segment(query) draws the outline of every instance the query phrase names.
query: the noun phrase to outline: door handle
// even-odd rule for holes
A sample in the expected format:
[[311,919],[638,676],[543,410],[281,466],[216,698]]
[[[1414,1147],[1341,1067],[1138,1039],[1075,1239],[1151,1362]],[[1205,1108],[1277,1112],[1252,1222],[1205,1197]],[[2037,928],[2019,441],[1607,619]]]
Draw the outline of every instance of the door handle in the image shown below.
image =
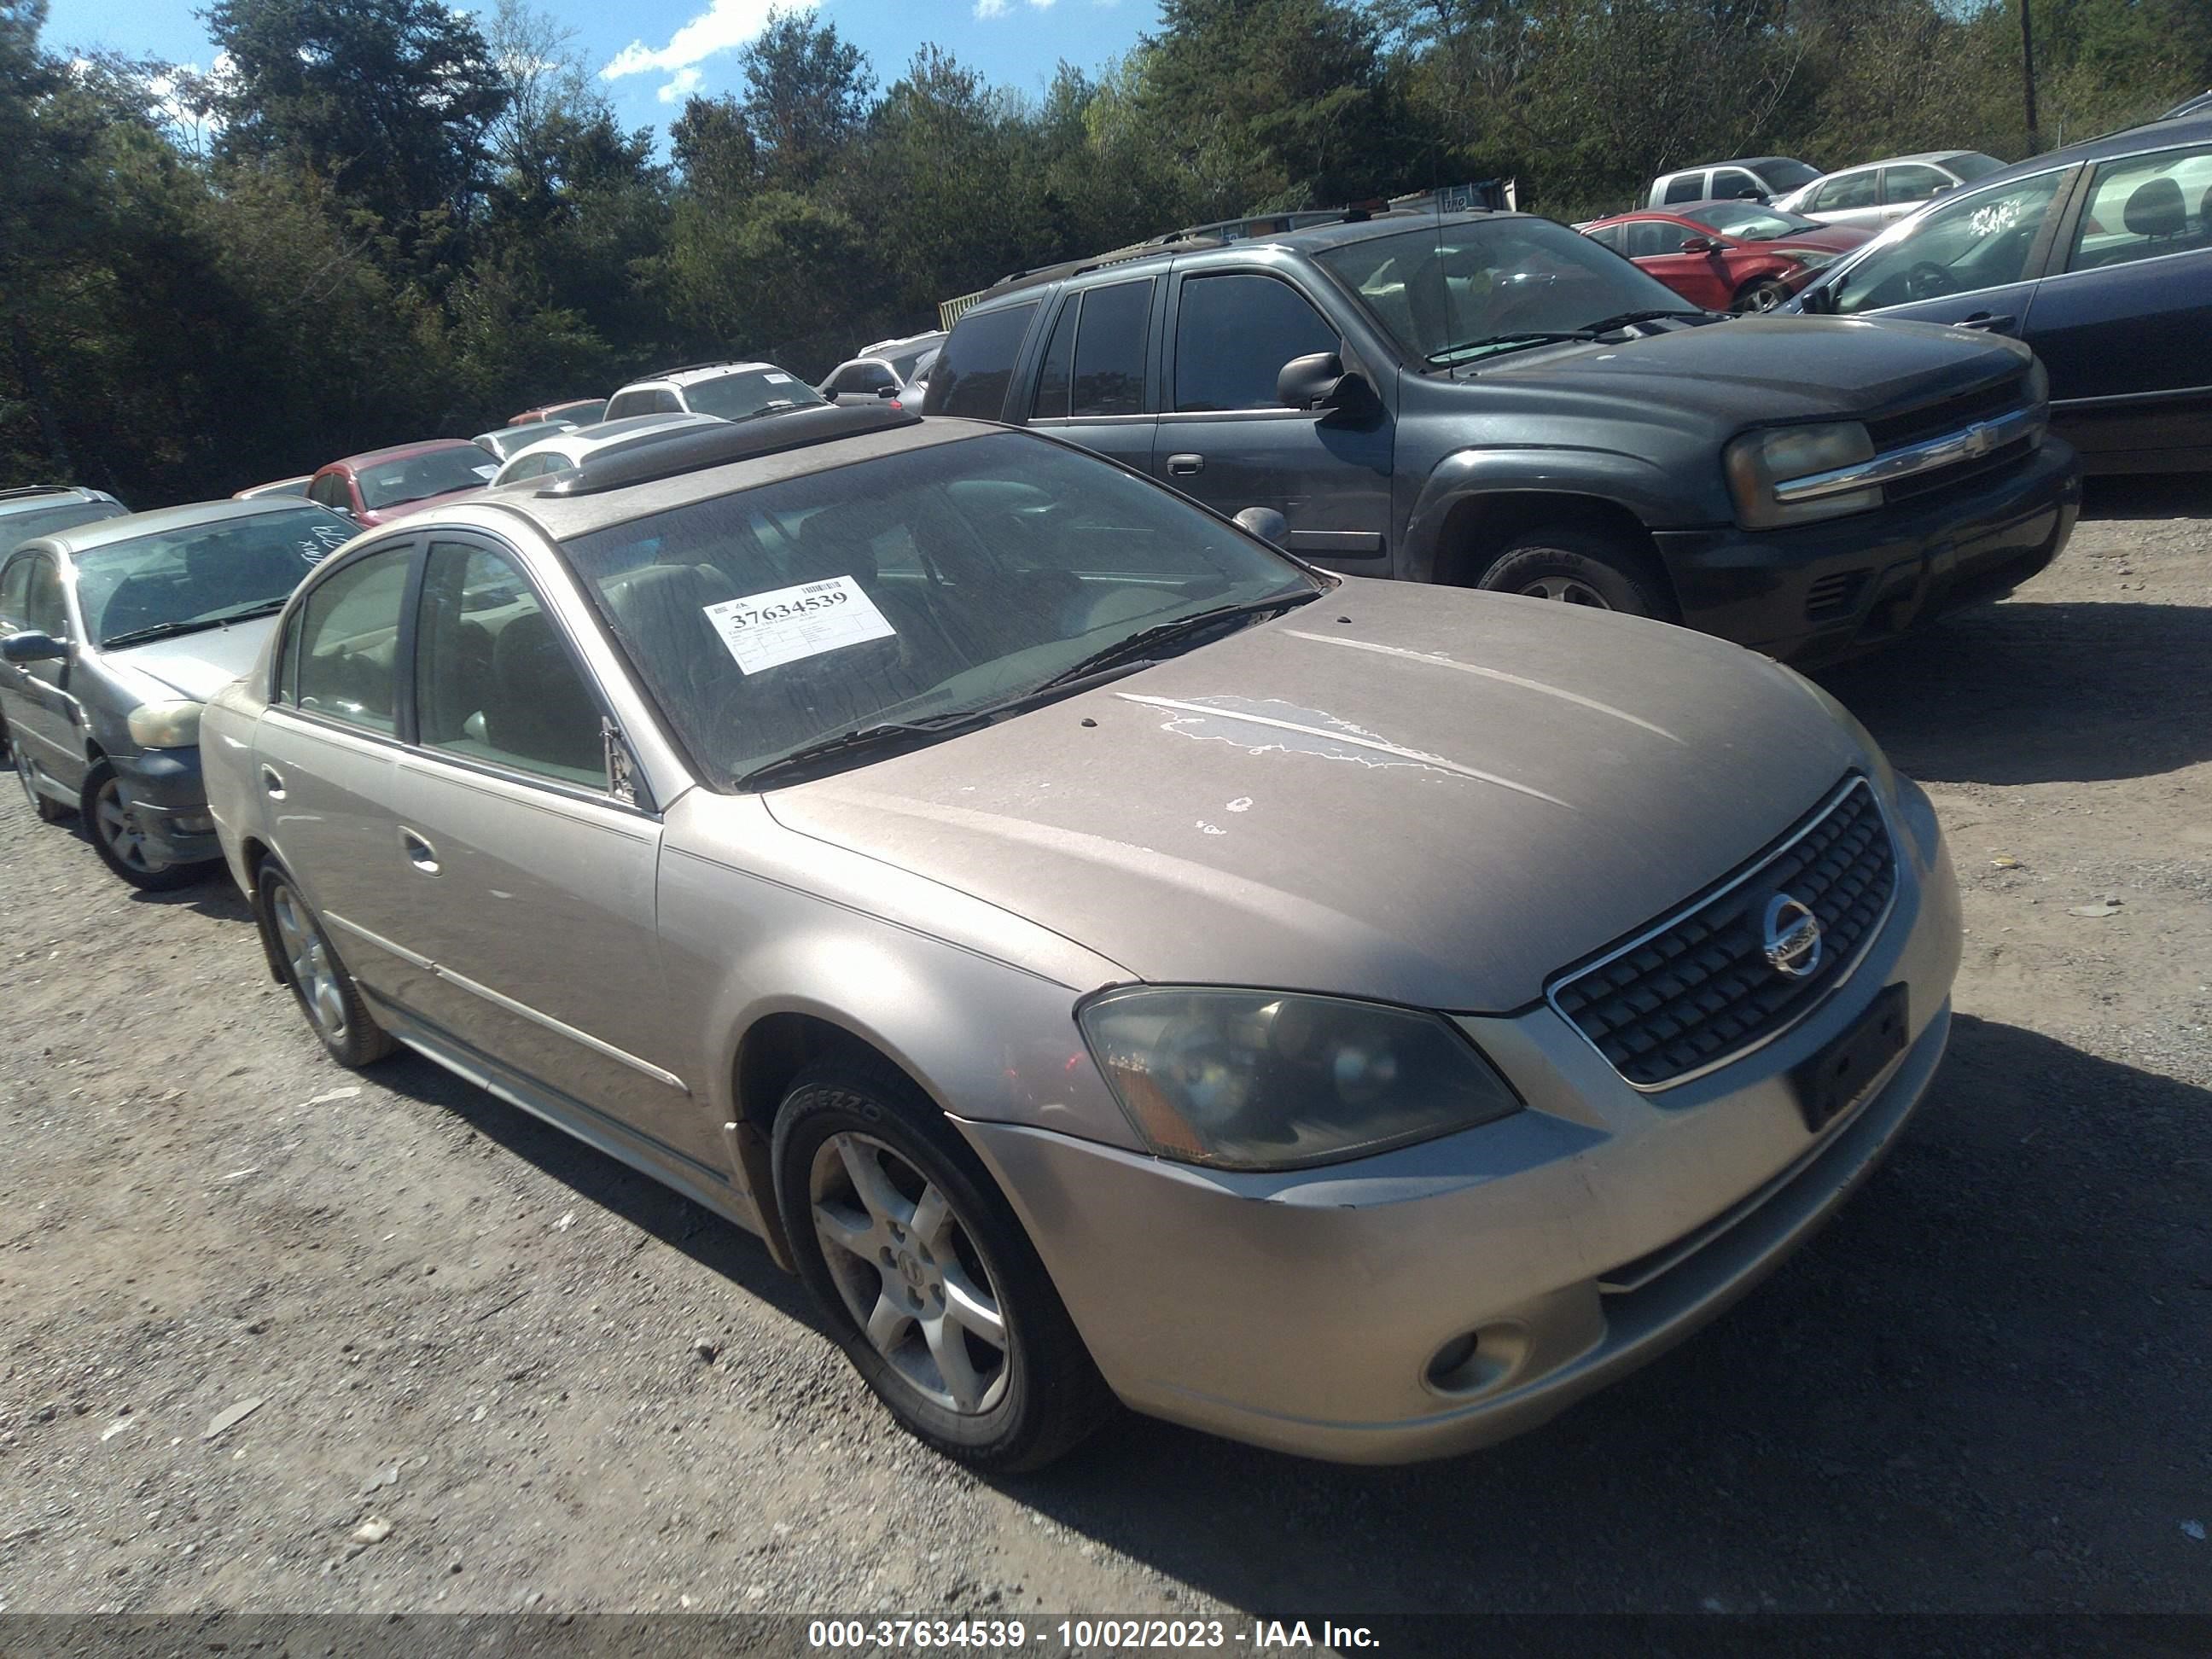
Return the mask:
[[1194,477],[1203,470],[1204,458],[1201,454],[1191,453],[1170,454],[1168,459],[1167,468],[1170,477]]
[[2011,335],[2016,327],[2017,318],[2009,314],[1993,314],[1985,311],[1974,313],[1961,320],[1960,326],[1972,330]]
[[284,783],[281,775],[272,767],[264,763],[259,769],[259,777],[265,793],[272,799],[282,800],[285,798]]
[[411,830],[403,827],[399,830],[400,842],[413,866],[422,874],[435,876],[441,868],[432,845],[428,840]]

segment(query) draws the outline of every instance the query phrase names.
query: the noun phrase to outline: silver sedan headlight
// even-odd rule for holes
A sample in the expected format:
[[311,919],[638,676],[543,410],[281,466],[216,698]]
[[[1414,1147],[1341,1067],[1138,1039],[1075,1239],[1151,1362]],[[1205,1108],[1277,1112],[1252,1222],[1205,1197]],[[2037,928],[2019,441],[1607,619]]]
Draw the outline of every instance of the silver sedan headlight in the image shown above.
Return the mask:
[[1776,495],[1778,486],[1873,459],[1875,452],[1867,428],[1856,421],[1755,429],[1732,440],[1723,453],[1723,468],[1741,526],[1753,529],[1776,528],[1865,511],[1881,505],[1883,494],[1878,484],[1785,504]]
[[198,744],[204,704],[191,700],[144,702],[131,711],[125,721],[131,739],[143,748],[161,749],[190,747]]
[[1183,1162],[1244,1170],[1279,1170],[1340,1161],[1486,1123],[1520,1109],[1510,1088],[1458,1030],[1436,1015],[1350,1000],[1242,989],[1136,988],[1105,994],[1081,1007],[1078,1017],[1091,1052],[1137,1132],[1158,1155]]

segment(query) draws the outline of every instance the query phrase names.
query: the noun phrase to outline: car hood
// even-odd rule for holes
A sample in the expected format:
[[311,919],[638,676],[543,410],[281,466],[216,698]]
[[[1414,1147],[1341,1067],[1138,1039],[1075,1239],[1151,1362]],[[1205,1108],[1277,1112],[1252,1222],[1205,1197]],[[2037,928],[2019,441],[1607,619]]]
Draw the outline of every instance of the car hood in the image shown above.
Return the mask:
[[204,702],[226,684],[249,672],[276,621],[276,617],[255,617],[102,654],[106,663],[165,689],[156,693]]
[[1036,921],[1147,980],[1309,988],[1462,1012],[1503,1012],[1534,1002],[1551,973],[1656,918],[1767,845],[1863,762],[1856,744],[1783,671],[1742,648],[1670,626],[1516,597],[1353,581],[1291,614],[1030,714],[859,769],[768,793],[767,807],[787,828],[883,860]]
[[1747,410],[1765,421],[1868,416],[1959,395],[2024,368],[2029,354],[2018,343],[1977,331],[1925,324],[1768,315],[1669,331],[1624,342],[1597,343],[1516,355],[1480,373],[1486,386],[1538,380],[1547,388],[1601,394],[1644,404],[1697,410],[1732,428],[1744,425]]

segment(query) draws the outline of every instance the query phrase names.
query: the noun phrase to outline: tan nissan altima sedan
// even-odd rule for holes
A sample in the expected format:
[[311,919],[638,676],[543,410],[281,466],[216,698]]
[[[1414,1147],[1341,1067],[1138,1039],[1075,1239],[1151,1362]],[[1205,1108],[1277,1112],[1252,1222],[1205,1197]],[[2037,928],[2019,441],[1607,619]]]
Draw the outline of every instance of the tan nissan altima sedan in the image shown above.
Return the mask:
[[705,430],[444,505],[357,538],[308,576],[252,672],[208,706],[201,747],[223,850],[253,900],[270,960],[335,1059],[360,1066],[404,1043],[764,1236],[883,1402],[930,1445],[991,1470],[1036,1467],[1073,1445],[1115,1403],[1319,1458],[1388,1462],[1459,1452],[1539,1423],[1711,1319],[1821,1223],[1894,1140],[1941,1060],[1960,941],[1957,894],[1932,810],[1838,705],[1785,668],[1694,632],[1555,603],[1331,576],[1111,463],[1030,433],[877,409],[822,409]]

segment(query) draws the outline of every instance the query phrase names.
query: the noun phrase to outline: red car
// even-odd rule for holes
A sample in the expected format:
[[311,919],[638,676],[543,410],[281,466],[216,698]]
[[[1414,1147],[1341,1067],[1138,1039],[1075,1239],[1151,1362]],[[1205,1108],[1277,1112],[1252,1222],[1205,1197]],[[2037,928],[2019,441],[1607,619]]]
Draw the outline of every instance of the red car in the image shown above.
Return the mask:
[[313,475],[306,492],[309,500],[349,514],[364,526],[379,526],[454,495],[483,488],[498,470],[498,459],[471,441],[447,439],[397,446],[352,456],[325,465]]
[[540,406],[518,413],[509,421],[508,425],[520,425],[548,421],[565,421],[579,426],[596,423],[602,419],[607,402],[605,398],[587,398]]
[[1871,237],[1867,228],[1820,223],[1752,201],[1705,201],[1629,213],[1581,225],[1583,234],[1611,248],[1686,299],[1709,311],[1769,312],[1808,284],[1817,271]]

